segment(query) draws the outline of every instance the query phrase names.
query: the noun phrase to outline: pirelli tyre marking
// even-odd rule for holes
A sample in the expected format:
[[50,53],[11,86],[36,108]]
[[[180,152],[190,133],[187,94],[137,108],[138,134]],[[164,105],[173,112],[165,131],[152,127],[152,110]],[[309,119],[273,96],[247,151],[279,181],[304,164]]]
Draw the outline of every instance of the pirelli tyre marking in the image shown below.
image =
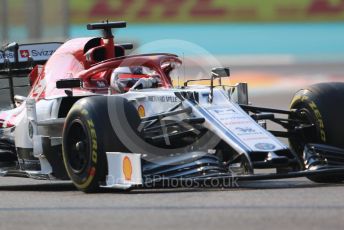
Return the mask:
[[[89,118],[87,118],[87,120],[86,125],[87,125],[91,135],[91,155],[92,165],[93,165],[90,169],[88,173],[88,177],[86,177],[82,184],[78,185],[78,187],[83,188],[84,188],[88,187],[93,180],[94,177],[96,173],[96,168],[93,166],[97,164],[97,153],[98,149],[97,142],[97,137],[93,121]],[[84,109],[82,110],[82,114],[88,117],[88,111]]]
[[[88,187],[92,182],[96,174],[96,169],[95,165],[97,164],[98,158],[98,151],[97,136],[94,123],[91,118],[90,119],[88,115],[89,115],[87,110],[83,109],[82,109],[81,113],[86,117],[86,122],[83,124],[87,126],[87,130],[89,130],[90,137],[91,161],[91,166],[87,174],[87,176],[82,179],[80,185],[79,183],[75,184],[78,188],[84,189]],[[67,171],[69,177],[72,177],[68,169]],[[66,159],[64,159],[65,163],[66,166],[67,164]]]
[[315,102],[312,100],[306,95],[296,95],[293,99],[291,103],[292,104],[299,100],[302,102],[307,103],[308,105],[312,110],[314,114],[316,121],[319,125],[319,127],[320,137],[323,142],[326,142],[326,137],[325,128],[322,116]]
[[325,142],[326,142],[326,137],[324,123],[320,112],[318,108],[314,102],[312,101],[311,100],[308,104],[313,111],[316,119],[316,121],[319,125],[320,131],[320,136],[322,141]]

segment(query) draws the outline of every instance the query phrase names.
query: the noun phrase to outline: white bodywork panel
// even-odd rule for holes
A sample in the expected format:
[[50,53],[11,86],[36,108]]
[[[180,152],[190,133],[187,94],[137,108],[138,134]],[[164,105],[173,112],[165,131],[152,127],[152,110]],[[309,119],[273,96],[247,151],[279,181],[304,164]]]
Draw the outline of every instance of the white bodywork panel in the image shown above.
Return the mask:
[[[209,92],[208,88],[202,87],[183,90],[179,90],[181,92],[185,91],[198,93],[198,105],[192,105],[187,101],[183,101],[183,107],[193,106],[193,117],[204,117],[206,121],[203,125],[213,132],[239,152],[251,152],[249,151],[265,152],[276,151],[289,148],[281,142],[269,132],[262,127],[234,102],[230,100],[226,91],[219,89],[214,89],[213,103],[208,103]],[[132,101],[139,112],[143,110],[145,117],[165,112],[182,102],[174,93],[179,89],[163,89],[165,90],[148,91],[142,90],[138,92],[131,92],[124,95],[131,101]],[[186,115],[179,115],[172,117],[176,120],[181,120]]]
[[48,132],[51,137],[61,137],[60,133],[56,132],[56,135],[51,135],[52,131],[55,131],[50,127],[38,126],[37,123],[48,120],[57,119],[58,115],[58,109],[61,102],[61,97],[56,99],[48,100],[41,100],[37,102],[33,99],[27,99],[23,106],[25,107],[23,113],[20,114],[22,117],[19,122],[16,126],[15,135],[15,139],[16,147],[23,148],[33,148],[33,135],[43,135],[47,136]]
[[58,110],[60,105],[61,99],[45,100],[41,100],[37,103],[34,99],[28,98],[22,106],[25,106],[23,113],[20,114],[22,117],[16,127],[15,132],[15,144],[17,148],[32,149],[32,155],[40,161],[41,168],[41,172],[29,172],[31,173],[48,174],[52,174],[52,168],[50,164],[43,154],[43,145],[42,138],[48,135],[48,137],[53,139],[57,139],[60,141],[51,141],[52,146],[61,145],[61,136],[57,130],[55,137],[50,134],[55,132],[54,127],[44,126],[39,126],[38,124],[43,121],[50,120],[57,120]]
[[108,169],[108,174],[106,180],[106,185],[101,187],[109,188],[124,189],[128,189],[134,185],[142,185],[142,177],[141,158],[141,154],[128,153],[112,152],[107,152],[106,155],[107,155]]

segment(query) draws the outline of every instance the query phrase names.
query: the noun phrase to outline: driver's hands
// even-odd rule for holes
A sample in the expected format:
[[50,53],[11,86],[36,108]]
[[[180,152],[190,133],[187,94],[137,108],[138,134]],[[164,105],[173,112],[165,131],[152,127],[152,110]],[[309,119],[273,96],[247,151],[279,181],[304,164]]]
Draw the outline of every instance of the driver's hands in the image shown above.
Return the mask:
[[140,78],[130,89],[130,91],[137,89],[141,89],[152,88],[157,85],[158,81],[158,79],[153,77],[148,77],[150,78]]

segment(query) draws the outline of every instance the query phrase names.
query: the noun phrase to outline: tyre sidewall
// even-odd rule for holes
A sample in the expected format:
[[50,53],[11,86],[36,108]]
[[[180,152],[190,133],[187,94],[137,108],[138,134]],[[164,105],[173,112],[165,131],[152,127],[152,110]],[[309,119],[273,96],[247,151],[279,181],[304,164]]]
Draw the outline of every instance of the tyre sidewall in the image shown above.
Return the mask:
[[309,111],[311,122],[315,124],[316,130],[316,136],[315,143],[322,143],[342,148],[344,148],[344,105],[339,105],[344,102],[344,83],[323,83],[310,86],[308,89],[301,90],[297,93],[291,103],[291,109],[298,109],[303,108]]
[[[106,104],[106,97],[91,97],[82,99],[75,104],[70,111],[67,117],[63,134],[63,141],[64,163],[69,176],[77,188],[83,191],[88,192],[96,191],[101,183],[105,182],[107,173],[107,165],[106,152],[111,149],[112,151],[121,150],[115,148],[116,145],[121,146],[117,141],[109,123],[107,111],[105,106]],[[68,161],[68,154],[66,154],[66,136],[71,124],[76,121],[80,121],[85,129],[88,142],[88,163],[86,171],[80,174],[76,174],[72,169]]]

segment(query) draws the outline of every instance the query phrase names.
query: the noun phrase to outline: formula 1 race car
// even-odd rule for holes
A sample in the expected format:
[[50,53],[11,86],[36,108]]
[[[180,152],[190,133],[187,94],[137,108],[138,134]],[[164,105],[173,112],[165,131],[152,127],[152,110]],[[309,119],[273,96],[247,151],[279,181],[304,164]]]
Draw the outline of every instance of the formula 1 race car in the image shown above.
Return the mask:
[[[103,30],[103,37],[73,39],[64,43],[47,43],[20,45],[12,43],[4,47],[0,57],[0,75],[9,81],[9,88],[11,95],[12,109],[0,112],[0,175],[43,179],[71,180],[78,189],[87,192],[94,192],[102,188],[124,189],[168,185],[172,182],[182,185],[212,185],[215,180],[221,187],[235,177],[238,181],[300,177],[306,177],[315,182],[340,182],[344,180],[344,107],[338,105],[344,101],[344,83],[324,83],[311,86],[296,93],[291,103],[290,111],[252,106],[248,100],[247,83],[239,83],[234,86],[223,86],[221,79],[230,75],[229,68],[213,68],[207,79],[189,79],[180,86],[175,86],[175,77],[182,62],[176,55],[165,53],[126,55],[124,50],[133,48],[131,44],[115,44],[112,29],[126,27],[126,22],[104,22],[87,25],[88,30]],[[31,89],[27,97],[14,95],[13,78],[28,75]],[[267,121],[280,125],[283,130],[267,130]],[[283,144],[278,137],[288,138],[290,145]],[[194,84],[199,80],[208,81],[210,85]]]

